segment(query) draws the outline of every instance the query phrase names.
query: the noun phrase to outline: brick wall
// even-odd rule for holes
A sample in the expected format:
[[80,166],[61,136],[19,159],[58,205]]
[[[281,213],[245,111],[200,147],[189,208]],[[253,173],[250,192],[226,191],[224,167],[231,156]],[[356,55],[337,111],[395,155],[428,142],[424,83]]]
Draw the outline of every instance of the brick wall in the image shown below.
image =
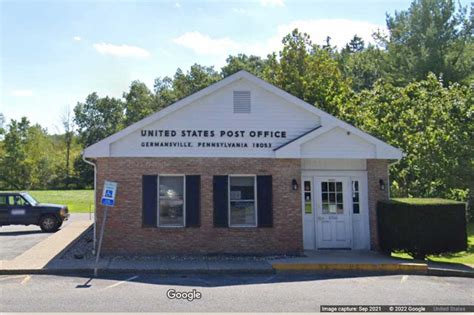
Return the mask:
[[[378,200],[385,200],[389,198],[389,184],[388,167],[389,161],[385,160],[367,159],[368,187],[368,195],[369,215],[370,237],[371,249],[375,250],[379,250],[378,236],[377,225],[377,217],[376,208]],[[385,184],[385,191],[380,190],[380,186],[379,181],[381,178]]]
[[[300,199],[300,191],[293,191],[291,185],[292,178],[299,180],[301,176],[300,160],[296,159],[232,158],[99,158],[97,162],[97,205],[97,232],[99,229],[104,208],[99,205],[104,179],[118,182],[116,206],[110,209],[106,225],[103,247],[103,253],[126,254],[152,254],[175,253],[187,254],[196,253],[298,253],[302,251],[302,223]],[[213,228],[213,175],[227,175],[229,174],[242,174],[273,175],[273,228]],[[201,175],[201,228],[142,228],[142,175],[155,175],[157,174],[176,174]]]

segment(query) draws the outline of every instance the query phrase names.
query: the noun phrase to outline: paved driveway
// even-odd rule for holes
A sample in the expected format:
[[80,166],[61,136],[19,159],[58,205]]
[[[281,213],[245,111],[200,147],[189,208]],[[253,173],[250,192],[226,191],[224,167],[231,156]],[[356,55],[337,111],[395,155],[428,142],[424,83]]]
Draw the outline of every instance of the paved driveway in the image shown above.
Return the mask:
[[[0,260],[11,260],[45,239],[52,234],[42,232],[39,226],[31,225],[27,226],[21,225],[12,225],[0,227]],[[69,220],[64,222],[62,228],[66,226],[71,222],[75,220],[89,220],[89,214],[84,214],[71,214]]]

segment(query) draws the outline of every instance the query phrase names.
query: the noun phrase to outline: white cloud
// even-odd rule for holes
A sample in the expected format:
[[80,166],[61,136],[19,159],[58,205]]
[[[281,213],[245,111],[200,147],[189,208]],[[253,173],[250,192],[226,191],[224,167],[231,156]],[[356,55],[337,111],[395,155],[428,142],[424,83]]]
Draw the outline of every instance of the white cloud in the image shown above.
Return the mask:
[[75,41],[81,41],[81,37],[77,36],[74,36],[73,39]]
[[122,45],[117,45],[105,43],[97,43],[92,46],[100,53],[106,55],[111,55],[121,57],[125,57],[146,58],[152,55],[146,50],[142,48],[136,46]]
[[181,4],[178,2],[176,2],[175,5],[175,7],[179,9],[180,7],[181,9]]
[[220,38],[211,38],[210,36],[202,34],[198,32],[187,32],[182,35],[174,39],[173,38],[173,42],[181,46],[188,48],[192,50],[198,54],[209,55],[227,55],[229,52],[234,51],[240,47],[239,43],[236,42],[226,37]]
[[325,44],[327,35],[331,37],[331,44],[339,49],[343,48],[352,38],[356,34],[362,38],[366,44],[373,43],[372,34],[378,29],[385,31],[385,26],[361,21],[342,19],[322,19],[320,20],[298,20],[287,24],[279,25],[276,29],[275,34],[266,39],[255,40],[251,41],[237,41],[227,37],[214,37],[198,32],[187,32],[180,36],[173,39],[173,43],[189,49],[200,55],[212,57],[214,65],[218,66],[223,66],[228,55],[234,55],[240,53],[251,54],[263,57],[270,53],[280,51],[282,47],[281,39],[296,28],[301,32],[304,32],[309,34],[313,43],[321,45]]
[[28,97],[33,95],[33,91],[32,90],[24,89],[14,89],[16,90],[12,90],[11,93],[12,96],[21,97]]
[[260,4],[264,7],[272,7],[270,6],[277,7],[283,7],[284,5],[284,0],[260,0]]

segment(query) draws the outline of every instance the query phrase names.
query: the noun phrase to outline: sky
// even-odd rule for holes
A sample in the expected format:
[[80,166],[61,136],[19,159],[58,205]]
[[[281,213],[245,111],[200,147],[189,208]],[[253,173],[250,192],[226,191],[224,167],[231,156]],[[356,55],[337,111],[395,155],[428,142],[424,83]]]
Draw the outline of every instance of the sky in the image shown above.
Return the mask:
[[[331,37],[332,44],[341,47],[357,34],[367,42],[372,42],[371,34],[377,30],[385,30],[385,14],[407,9],[412,1],[376,0],[307,0],[185,1],[66,1],[0,1],[0,110],[8,121],[26,116],[33,123],[39,123],[51,133],[62,132],[60,117],[68,110],[72,110],[78,102],[83,102],[89,93],[96,92],[101,96],[121,97],[134,79],[145,82],[151,90],[155,78],[173,75],[178,67],[185,71],[194,63],[216,67],[217,71],[223,66],[227,55],[241,53],[264,56],[281,48],[281,39],[295,28],[308,33],[315,43],[322,44],[327,36]],[[465,6],[468,1],[461,1]]]

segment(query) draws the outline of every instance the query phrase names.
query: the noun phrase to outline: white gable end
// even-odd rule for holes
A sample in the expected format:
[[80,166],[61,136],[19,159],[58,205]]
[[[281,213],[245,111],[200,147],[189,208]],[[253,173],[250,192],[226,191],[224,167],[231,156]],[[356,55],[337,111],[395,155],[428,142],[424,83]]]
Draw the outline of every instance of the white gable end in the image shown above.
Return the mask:
[[346,158],[348,157],[353,158],[375,158],[376,154],[376,146],[361,138],[341,128],[337,127],[301,145],[301,158]]
[[[159,111],[83,150],[85,158],[109,157],[265,157],[288,158],[353,158],[400,159],[403,154],[400,150],[348,124],[270,84],[244,71],[241,71],[222,80]],[[238,104],[234,109],[234,99]],[[250,91],[250,105],[248,101]]]
[[[295,106],[288,101],[244,79],[241,79],[209,95],[203,97],[178,110],[151,123],[110,144],[110,156],[116,157],[127,156],[139,156],[156,157],[165,156],[174,157],[178,156],[219,157],[274,157],[274,149],[286,143],[304,133],[320,125],[320,116]],[[249,91],[251,96],[250,113],[234,113],[233,100],[233,91]]]

